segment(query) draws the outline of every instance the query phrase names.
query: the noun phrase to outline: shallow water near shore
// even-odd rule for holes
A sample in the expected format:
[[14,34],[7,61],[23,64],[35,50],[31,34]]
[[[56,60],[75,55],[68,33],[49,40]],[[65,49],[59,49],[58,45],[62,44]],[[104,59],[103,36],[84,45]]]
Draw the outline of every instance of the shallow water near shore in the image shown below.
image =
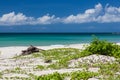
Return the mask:
[[0,33],[0,47],[15,46],[27,46],[31,45],[38,46],[43,46],[58,45],[62,45],[77,44],[90,43],[94,37],[96,37],[103,40],[107,40],[111,42],[119,43],[120,41],[120,34],[106,33]]

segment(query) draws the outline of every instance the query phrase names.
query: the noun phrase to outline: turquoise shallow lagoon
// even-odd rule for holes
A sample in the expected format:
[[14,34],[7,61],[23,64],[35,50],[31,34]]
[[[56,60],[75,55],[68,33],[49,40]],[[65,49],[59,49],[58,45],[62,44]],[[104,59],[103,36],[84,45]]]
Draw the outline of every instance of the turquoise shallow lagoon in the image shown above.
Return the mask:
[[120,34],[106,33],[0,33],[0,47],[13,46],[27,46],[31,45],[40,46],[58,45],[62,45],[77,44],[86,43],[90,43],[94,37],[95,36],[100,39],[105,40],[107,40],[112,42],[119,43],[120,41]]

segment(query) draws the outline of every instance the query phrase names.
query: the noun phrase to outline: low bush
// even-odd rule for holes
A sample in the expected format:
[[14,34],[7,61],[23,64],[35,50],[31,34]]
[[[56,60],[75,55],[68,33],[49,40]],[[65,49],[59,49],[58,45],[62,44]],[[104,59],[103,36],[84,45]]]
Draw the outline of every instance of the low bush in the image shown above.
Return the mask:
[[115,44],[116,43],[112,43],[104,40],[100,40],[95,38],[90,44],[90,46],[89,46],[84,50],[90,52],[93,54],[97,54],[106,55],[117,57],[120,57],[120,46]]

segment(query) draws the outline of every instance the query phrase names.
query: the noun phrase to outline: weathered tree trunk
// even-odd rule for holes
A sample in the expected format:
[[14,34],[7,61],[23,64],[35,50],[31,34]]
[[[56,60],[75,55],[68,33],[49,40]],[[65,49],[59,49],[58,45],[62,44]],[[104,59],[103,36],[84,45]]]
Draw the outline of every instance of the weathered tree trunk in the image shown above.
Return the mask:
[[27,48],[27,49],[22,51],[22,55],[26,55],[31,54],[35,52],[39,52],[44,50],[38,48],[31,45],[31,46]]

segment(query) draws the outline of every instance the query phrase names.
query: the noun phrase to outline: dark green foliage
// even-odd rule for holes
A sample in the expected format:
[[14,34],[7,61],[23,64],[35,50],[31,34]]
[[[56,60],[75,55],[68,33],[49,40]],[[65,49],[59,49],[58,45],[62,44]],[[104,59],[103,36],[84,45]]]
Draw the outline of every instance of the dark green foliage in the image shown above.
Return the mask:
[[107,55],[116,57],[120,57],[120,46],[115,44],[116,43],[112,43],[104,40],[95,39],[90,43],[90,47],[89,45],[85,50],[92,53],[92,54],[96,54]]

